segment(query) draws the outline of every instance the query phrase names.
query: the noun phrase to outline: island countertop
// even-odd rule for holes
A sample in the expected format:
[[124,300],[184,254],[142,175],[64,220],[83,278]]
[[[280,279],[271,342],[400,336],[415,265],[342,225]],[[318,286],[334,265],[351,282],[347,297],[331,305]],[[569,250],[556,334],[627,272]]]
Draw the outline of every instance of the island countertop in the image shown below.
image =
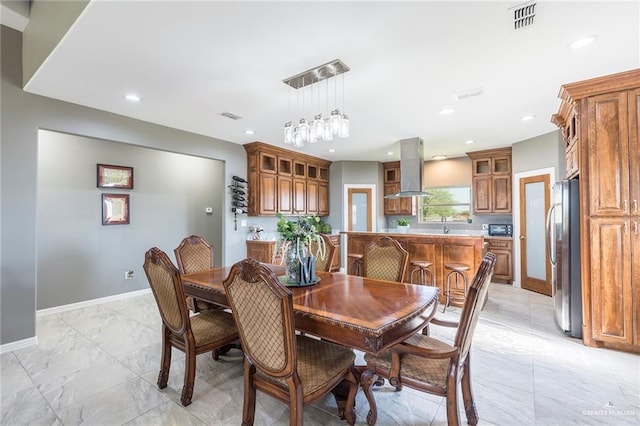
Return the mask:
[[468,283],[470,284],[481,262],[486,247],[483,235],[476,235],[449,233],[433,233],[411,232],[404,233],[384,232],[341,232],[346,238],[347,263],[349,255],[358,254],[362,255],[366,246],[382,236],[388,236],[398,241],[403,248],[409,252],[409,265],[405,274],[404,282],[411,282],[411,261],[428,261],[433,263],[432,268],[435,278],[433,285],[437,285],[440,289],[440,301],[443,302],[442,294],[446,285],[446,279],[449,272],[444,266],[449,263],[467,264],[471,268],[465,273]]

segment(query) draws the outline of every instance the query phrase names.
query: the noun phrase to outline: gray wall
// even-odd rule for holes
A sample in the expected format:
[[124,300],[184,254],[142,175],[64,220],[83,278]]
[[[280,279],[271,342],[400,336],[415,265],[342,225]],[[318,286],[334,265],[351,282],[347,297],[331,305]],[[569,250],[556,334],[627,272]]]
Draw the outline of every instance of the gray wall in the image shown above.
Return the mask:
[[[40,129],[85,136],[106,141],[116,141],[138,146],[223,161],[225,186],[230,184],[232,175],[246,176],[246,156],[243,146],[144,122],[27,93],[22,90],[22,37],[20,32],[1,26],[2,79],[1,84],[1,115],[0,220],[1,228],[0,261],[1,265],[0,282],[0,345],[35,336],[35,323],[37,276],[37,212],[38,134]],[[245,233],[240,230],[234,232],[229,193],[213,208],[223,212],[222,263],[229,264],[242,259],[245,254]],[[86,236],[87,244],[99,244],[100,240],[94,233]],[[122,250],[122,244],[102,247],[105,252]],[[159,227],[157,239],[163,241],[166,230]],[[98,282],[104,278],[94,277]],[[134,263],[140,265],[140,259]]]
[[[144,252],[154,245],[163,250],[175,261],[173,250],[185,236],[193,234],[202,236],[215,247],[215,264],[221,264],[223,211],[218,207],[219,200],[224,199],[224,163],[220,161],[166,152],[124,144],[41,130],[39,134],[38,156],[37,233],[37,308],[42,309],[147,288],[148,284],[141,266]],[[96,188],[96,163],[130,166],[134,168],[134,188],[130,190]],[[130,194],[130,225],[102,225],[101,197],[103,193]],[[133,280],[124,280],[124,270],[134,270]],[[212,214],[205,214],[205,207],[217,206]]]
[[562,139],[561,132],[558,130],[540,136],[515,143],[512,146],[512,168],[514,174],[523,172],[551,167],[556,168],[556,176],[558,179],[566,174],[565,151],[564,144]]

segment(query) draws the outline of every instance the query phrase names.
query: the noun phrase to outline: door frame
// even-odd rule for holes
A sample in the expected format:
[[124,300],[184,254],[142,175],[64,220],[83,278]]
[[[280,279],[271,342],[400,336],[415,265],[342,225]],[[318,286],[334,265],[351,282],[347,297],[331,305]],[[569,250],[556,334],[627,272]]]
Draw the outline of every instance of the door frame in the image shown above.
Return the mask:
[[514,183],[512,186],[512,203],[513,209],[512,213],[513,221],[513,248],[514,276],[513,287],[521,288],[521,261],[520,238],[519,240],[521,226],[520,221],[520,180],[524,178],[540,175],[549,175],[549,180],[550,184],[547,190],[552,197],[552,188],[556,181],[556,171],[555,167],[549,167],[514,174]]
[[[373,231],[377,230],[377,223],[378,219],[377,212],[378,203],[377,199],[376,184],[343,184],[343,192],[342,225],[341,229],[346,231],[349,223],[349,199],[348,195],[349,189],[367,189],[371,190],[372,197],[371,200],[372,227]],[[347,265],[346,235],[342,234],[340,242],[341,246],[345,248],[340,250],[341,258],[341,265]]]

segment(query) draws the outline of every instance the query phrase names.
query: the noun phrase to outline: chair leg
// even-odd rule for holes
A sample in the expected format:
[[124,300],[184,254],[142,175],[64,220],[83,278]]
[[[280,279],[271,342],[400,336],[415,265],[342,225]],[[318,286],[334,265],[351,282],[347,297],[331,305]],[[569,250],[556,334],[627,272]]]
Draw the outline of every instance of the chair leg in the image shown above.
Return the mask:
[[448,426],[459,426],[459,416],[458,409],[457,390],[458,386],[456,378],[449,377],[447,381],[446,401],[447,411],[447,418]]
[[290,384],[289,390],[290,404],[289,402],[290,414],[290,425],[303,425],[303,419],[304,399],[301,386],[298,386],[295,392],[294,392]]
[[468,353],[463,368],[463,376],[461,380],[461,384],[464,406],[468,424],[473,426],[477,425],[478,421],[478,415],[476,406],[474,401],[473,396],[471,385],[471,381],[470,364],[469,355]]
[[244,360],[244,393],[242,426],[252,426],[254,423],[256,399],[256,390],[254,386],[254,382],[253,377],[255,373],[255,367],[249,363],[246,357]]
[[184,381],[183,388],[181,396],[181,402],[183,406],[188,406],[191,402],[193,392],[195,376],[196,358],[195,351],[195,347],[192,345],[188,345],[186,349],[185,358],[185,366]]
[[162,389],[166,388],[168,380],[170,368],[171,360],[172,348],[169,342],[169,335],[170,331],[163,324],[162,350],[160,371],[157,382],[158,387]]
[[373,384],[378,380],[378,376],[373,370],[367,369],[362,373],[361,378],[361,386],[365,395],[370,406],[370,409],[367,416],[367,425],[375,425],[377,418],[377,407],[372,392],[372,388]]

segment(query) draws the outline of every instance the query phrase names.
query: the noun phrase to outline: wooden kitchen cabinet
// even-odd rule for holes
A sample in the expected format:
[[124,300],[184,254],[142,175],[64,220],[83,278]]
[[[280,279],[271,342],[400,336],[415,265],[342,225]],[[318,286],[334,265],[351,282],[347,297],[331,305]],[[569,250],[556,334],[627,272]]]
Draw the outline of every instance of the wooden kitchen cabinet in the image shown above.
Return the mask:
[[248,202],[247,207],[249,216],[273,216],[279,213],[287,215],[306,215],[316,214],[320,216],[326,216],[330,215],[329,202],[329,173],[330,161],[291,151],[260,142],[255,142],[244,145],[247,157]]
[[260,262],[280,264],[281,262],[281,258],[280,254],[276,252],[277,246],[277,241],[255,240],[246,240],[246,248],[247,256]]
[[578,176],[580,181],[581,271],[582,277],[583,341],[588,346],[601,346],[640,353],[640,250],[640,149],[639,145],[640,101],[640,69],[565,85],[560,88],[561,107],[551,121],[559,126],[568,142],[567,155],[573,154],[577,159],[567,159],[567,163],[577,162],[572,171],[567,170],[567,175]]
[[472,152],[466,153],[472,160],[472,184],[473,210],[474,214],[511,214],[512,210],[511,201],[512,196],[511,157],[511,147],[505,148]]
[[339,272],[340,268],[341,255],[340,248],[340,234],[330,234],[332,235],[328,235],[328,236],[331,241],[336,247],[336,249],[331,268],[331,272]]
[[[396,161],[392,162],[383,163],[384,177],[384,196],[400,192],[401,187],[400,162]],[[384,199],[384,215],[414,215],[414,210],[413,205],[415,197],[401,197],[394,199]]]
[[494,253],[496,255],[496,259],[492,281],[509,284],[513,284],[513,242],[511,237],[485,237],[485,241],[487,244],[487,251]]

